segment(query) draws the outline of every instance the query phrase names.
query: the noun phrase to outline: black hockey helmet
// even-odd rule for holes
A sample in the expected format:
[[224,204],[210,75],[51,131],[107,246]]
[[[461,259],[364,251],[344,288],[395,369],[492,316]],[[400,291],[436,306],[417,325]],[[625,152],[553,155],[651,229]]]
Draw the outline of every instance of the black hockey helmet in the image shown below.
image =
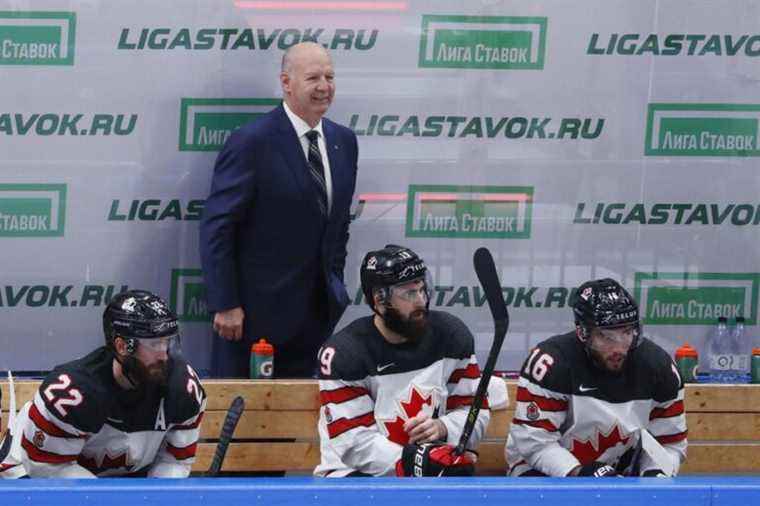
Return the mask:
[[140,290],[130,290],[114,296],[104,311],[103,316],[103,328],[106,344],[113,348],[116,335],[123,338],[127,341],[129,352],[134,352],[136,340],[166,338],[178,335],[178,325],[176,316],[163,299],[148,291]]
[[615,280],[608,278],[584,282],[577,290],[570,302],[573,311],[576,327],[580,329],[578,336],[583,342],[588,342],[592,329],[597,328],[602,329],[628,326],[633,324],[636,328],[636,336],[630,347],[635,348],[639,341],[640,326],[638,305],[632,296]]
[[[419,279],[425,280],[428,270],[423,260],[414,252],[408,248],[401,246],[389,244],[382,249],[368,252],[362,262],[360,272],[361,284],[363,293],[369,306],[374,310],[374,294],[376,290],[381,290],[383,300],[389,300],[390,290],[392,286]],[[430,283],[426,281],[426,289],[430,289]]]

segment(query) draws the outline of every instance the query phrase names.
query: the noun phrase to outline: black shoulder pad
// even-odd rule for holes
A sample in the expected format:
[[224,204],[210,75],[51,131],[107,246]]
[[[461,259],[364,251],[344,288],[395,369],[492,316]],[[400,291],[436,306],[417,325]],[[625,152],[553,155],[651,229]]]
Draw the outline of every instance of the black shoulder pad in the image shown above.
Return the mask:
[[666,351],[658,345],[648,339],[642,339],[638,352],[639,354],[639,363],[644,364],[649,378],[655,378],[656,381],[651,382],[655,390],[651,393],[652,398],[658,402],[665,402],[677,397],[679,389],[682,388],[683,384],[673,361]]
[[520,371],[521,376],[545,389],[560,393],[572,394],[572,365],[577,362],[571,342],[564,342],[575,338],[574,333],[553,337],[540,343],[534,348],[530,352]]
[[192,418],[198,414],[206,397],[206,393],[196,372],[187,362],[180,358],[174,358],[168,384],[166,414],[168,423],[181,423]]
[[100,378],[92,375],[89,371],[78,368],[75,362],[62,365],[51,371],[43,381],[39,389],[39,393],[46,408],[50,414],[59,420],[74,427],[82,432],[97,433],[102,427],[108,412],[112,397]]
[[355,321],[328,339],[318,352],[319,379],[337,379],[349,381],[361,380],[369,375],[370,365],[368,365],[370,358],[366,348],[366,339],[372,330],[369,326],[371,325],[371,316],[367,319],[363,318]]
[[461,359],[470,357],[474,352],[474,338],[471,332],[464,322],[459,318],[449,313],[438,311],[430,311],[429,315],[430,323],[434,330],[436,337],[437,344],[443,352],[442,356],[449,358]]

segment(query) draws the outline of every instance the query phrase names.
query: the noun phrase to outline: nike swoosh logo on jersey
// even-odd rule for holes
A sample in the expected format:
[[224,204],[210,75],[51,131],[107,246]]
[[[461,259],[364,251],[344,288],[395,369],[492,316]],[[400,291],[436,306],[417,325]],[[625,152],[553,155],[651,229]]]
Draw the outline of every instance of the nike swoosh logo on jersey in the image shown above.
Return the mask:
[[122,420],[117,419],[109,417],[107,417],[107,420],[113,423],[122,424],[125,422]]
[[395,366],[395,363],[390,363],[380,366],[379,364],[377,367],[377,372],[381,372],[386,369],[391,368],[389,367]]
[[582,392],[586,392],[594,390],[595,390],[599,387],[585,387],[582,385],[579,386],[579,391]]

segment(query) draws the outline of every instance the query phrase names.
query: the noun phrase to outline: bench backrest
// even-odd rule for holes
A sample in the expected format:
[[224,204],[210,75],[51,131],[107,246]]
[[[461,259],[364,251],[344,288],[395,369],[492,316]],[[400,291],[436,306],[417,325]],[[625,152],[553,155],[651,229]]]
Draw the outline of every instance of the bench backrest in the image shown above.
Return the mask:
[[[246,402],[246,409],[236,431],[223,466],[224,471],[243,472],[287,470],[301,472],[310,472],[319,461],[319,441],[317,431],[319,403],[317,383],[311,380],[205,380],[204,386],[208,395],[207,411],[202,424],[202,438],[194,471],[205,471],[209,466],[227,409],[235,396],[242,395]],[[757,450],[760,439],[760,385],[687,385],[685,401],[689,431],[688,458],[680,473],[760,473],[760,454]],[[486,438],[481,442],[478,474],[501,475],[505,469],[503,450],[513,409],[493,411]],[[16,381],[17,407],[32,398],[39,385],[39,381]],[[0,382],[3,393],[3,427],[6,426],[8,399],[7,382]],[[508,380],[509,398],[515,399],[515,382]]]

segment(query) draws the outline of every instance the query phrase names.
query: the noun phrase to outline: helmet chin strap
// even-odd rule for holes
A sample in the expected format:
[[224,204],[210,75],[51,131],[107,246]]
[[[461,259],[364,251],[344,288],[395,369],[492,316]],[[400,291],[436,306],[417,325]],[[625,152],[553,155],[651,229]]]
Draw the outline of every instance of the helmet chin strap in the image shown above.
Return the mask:
[[[122,371],[122,375],[127,381],[134,389],[139,389],[140,383],[133,378],[134,369],[131,364],[130,361],[122,359],[117,352],[114,347],[109,347],[115,360],[119,363]],[[134,352],[134,348],[131,346],[130,358]]]
[[[373,304],[372,309],[375,315],[381,319],[386,328],[389,328],[387,322],[385,312],[378,311],[378,304]],[[380,303],[386,308],[386,313],[389,308],[390,310],[390,305],[389,301],[385,300]]]
[[576,335],[582,343],[585,354],[594,367],[603,372],[609,372],[605,366],[599,361],[597,356],[593,352],[591,345],[591,330],[583,324],[576,322]]

